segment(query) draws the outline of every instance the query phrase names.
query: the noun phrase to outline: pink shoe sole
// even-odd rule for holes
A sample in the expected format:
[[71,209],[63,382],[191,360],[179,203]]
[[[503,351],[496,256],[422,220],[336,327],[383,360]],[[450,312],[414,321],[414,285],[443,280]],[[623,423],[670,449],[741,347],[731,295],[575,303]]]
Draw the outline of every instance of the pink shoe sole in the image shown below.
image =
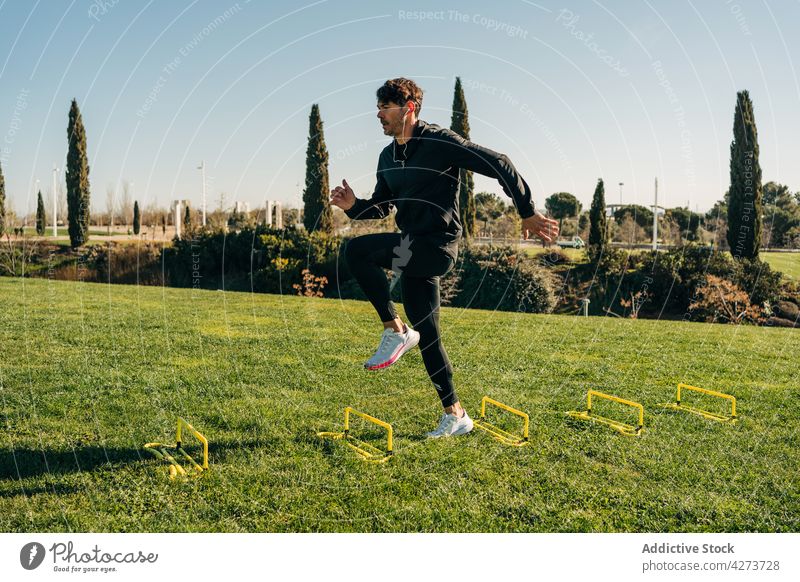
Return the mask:
[[394,363],[405,353],[417,345],[419,341],[418,336],[416,336],[416,341],[412,342],[414,343],[405,344],[398,349],[387,361],[376,365],[364,368],[370,371],[374,371],[384,369],[390,366]]

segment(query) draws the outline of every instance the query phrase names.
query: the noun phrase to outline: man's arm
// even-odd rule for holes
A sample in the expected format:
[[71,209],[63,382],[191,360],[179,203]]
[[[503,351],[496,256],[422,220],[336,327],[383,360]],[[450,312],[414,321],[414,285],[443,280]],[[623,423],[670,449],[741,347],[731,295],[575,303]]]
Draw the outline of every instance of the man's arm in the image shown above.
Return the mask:
[[505,155],[481,146],[463,138],[453,131],[445,130],[434,137],[441,143],[443,153],[446,157],[446,163],[451,163],[457,167],[473,171],[498,180],[503,190],[512,199],[521,218],[527,218],[535,214],[530,187],[519,174],[509,158]]
[[345,210],[345,214],[352,219],[382,219],[389,215],[393,206],[392,202],[393,196],[379,168],[377,174],[377,183],[372,197],[368,200],[356,198],[352,208]]

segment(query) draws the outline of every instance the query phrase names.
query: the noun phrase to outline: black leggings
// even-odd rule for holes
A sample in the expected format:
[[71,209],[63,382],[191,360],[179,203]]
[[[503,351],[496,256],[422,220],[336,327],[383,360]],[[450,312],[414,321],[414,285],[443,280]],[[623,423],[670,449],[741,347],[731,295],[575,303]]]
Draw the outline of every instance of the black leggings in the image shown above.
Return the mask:
[[349,268],[383,322],[390,322],[398,316],[390,295],[390,286],[384,269],[392,270],[395,277],[399,274],[404,309],[410,323],[420,335],[420,347],[427,372],[437,391],[443,407],[453,406],[458,400],[452,380],[453,369],[440,338],[439,315],[440,302],[439,279],[453,267],[455,260],[436,245],[419,238],[398,233],[382,233],[360,236],[348,241],[345,251],[345,257]]

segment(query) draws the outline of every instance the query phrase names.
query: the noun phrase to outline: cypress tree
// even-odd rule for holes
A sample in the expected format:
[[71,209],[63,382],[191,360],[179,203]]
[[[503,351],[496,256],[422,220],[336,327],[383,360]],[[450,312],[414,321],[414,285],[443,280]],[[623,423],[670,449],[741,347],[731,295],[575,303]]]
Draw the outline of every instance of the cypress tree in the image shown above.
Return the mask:
[[0,236],[4,235],[5,229],[6,218],[5,199],[6,199],[5,192],[5,186],[4,177],[2,169],[2,163],[0,163]]
[[138,235],[140,232],[140,211],[138,201],[134,201],[133,222],[133,230],[135,235]]
[[593,260],[599,259],[607,248],[608,242],[606,213],[605,212],[604,185],[602,178],[598,180],[594,194],[589,214],[590,218],[590,228],[588,244],[589,257]]
[[[468,239],[474,236],[476,229],[476,207],[474,197],[474,180],[472,171],[461,169],[460,174],[459,199],[460,218],[463,228],[463,237]],[[468,140],[470,131],[466,101],[460,77],[456,77],[452,109],[451,130]]]
[[38,194],[37,206],[36,219],[36,229],[37,235],[42,236],[44,235],[46,226],[46,219],[45,208],[41,191],[39,191]]
[[68,216],[68,228],[71,247],[76,248],[82,246],[88,239],[90,211],[90,199],[89,170],[87,154],[86,136],[81,114],[75,99],[73,98],[69,114],[67,166],[66,173]]
[[185,210],[183,223],[185,233],[188,234],[191,232],[192,228],[191,213],[189,205],[186,205]]
[[318,104],[313,104],[309,119],[309,134],[306,161],[305,189],[303,193],[304,211],[303,223],[308,232],[318,231],[332,233],[334,229],[332,210],[328,201],[330,196],[328,170],[328,154],[324,139],[322,122]]
[[759,161],[759,149],[752,102],[749,97],[749,93],[745,90],[737,93],[733,130],[733,140],[730,147],[730,185],[728,207],[728,226],[727,239],[733,258],[757,258],[760,245],[762,218],[762,174]]

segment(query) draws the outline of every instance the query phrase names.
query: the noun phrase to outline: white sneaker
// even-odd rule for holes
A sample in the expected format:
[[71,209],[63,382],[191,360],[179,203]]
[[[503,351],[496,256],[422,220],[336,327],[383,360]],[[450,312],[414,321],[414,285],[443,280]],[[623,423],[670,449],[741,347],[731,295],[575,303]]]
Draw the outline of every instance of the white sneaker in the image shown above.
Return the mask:
[[363,366],[369,370],[378,370],[386,368],[394,363],[406,352],[418,345],[420,337],[419,333],[405,325],[405,332],[398,333],[389,328],[385,329],[382,335],[381,341],[377,350],[373,356]]
[[453,414],[443,413],[438,426],[434,431],[426,433],[427,438],[437,438],[455,436],[470,433],[473,429],[473,421],[464,410],[464,414],[460,419]]

